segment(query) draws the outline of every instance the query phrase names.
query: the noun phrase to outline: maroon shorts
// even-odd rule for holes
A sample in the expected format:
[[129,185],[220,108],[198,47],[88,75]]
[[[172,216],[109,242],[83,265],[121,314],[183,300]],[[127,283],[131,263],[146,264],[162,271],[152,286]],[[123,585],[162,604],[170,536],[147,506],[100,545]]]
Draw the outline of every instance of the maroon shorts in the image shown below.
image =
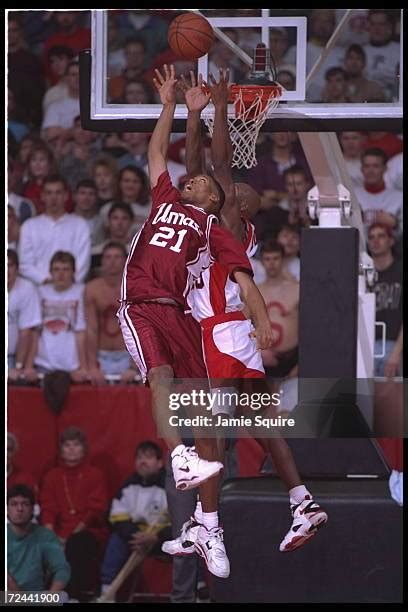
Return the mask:
[[164,365],[170,365],[173,369],[175,378],[185,378],[208,379],[202,355],[201,330],[199,324],[189,315],[185,315],[178,306],[153,302],[143,302],[121,306],[117,314],[127,349],[138,367],[145,382],[148,373],[152,368]]

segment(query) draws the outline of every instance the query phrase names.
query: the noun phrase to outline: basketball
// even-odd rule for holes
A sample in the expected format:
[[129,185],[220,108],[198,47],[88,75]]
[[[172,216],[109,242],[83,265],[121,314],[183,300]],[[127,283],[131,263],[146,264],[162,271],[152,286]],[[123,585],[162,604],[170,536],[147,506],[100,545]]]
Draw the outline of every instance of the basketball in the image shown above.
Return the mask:
[[171,48],[178,57],[190,60],[195,60],[209,52],[213,43],[214,37],[214,33],[212,28],[208,21],[202,16],[192,13],[184,13],[174,19],[171,23],[168,34],[168,41]]

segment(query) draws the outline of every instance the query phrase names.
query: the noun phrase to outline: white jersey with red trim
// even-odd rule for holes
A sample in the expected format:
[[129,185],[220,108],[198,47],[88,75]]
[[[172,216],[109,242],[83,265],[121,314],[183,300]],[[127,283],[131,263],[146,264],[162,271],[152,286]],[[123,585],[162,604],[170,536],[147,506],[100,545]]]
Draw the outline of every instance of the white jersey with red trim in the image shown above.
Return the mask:
[[[204,319],[218,315],[242,310],[244,306],[241,298],[239,285],[230,278],[227,268],[216,262],[201,273],[200,278],[196,279],[187,297],[187,301],[190,308],[192,316],[199,322]],[[257,245],[254,225],[247,220],[241,219],[245,225],[245,236],[243,243],[248,258],[254,255],[257,249]]]

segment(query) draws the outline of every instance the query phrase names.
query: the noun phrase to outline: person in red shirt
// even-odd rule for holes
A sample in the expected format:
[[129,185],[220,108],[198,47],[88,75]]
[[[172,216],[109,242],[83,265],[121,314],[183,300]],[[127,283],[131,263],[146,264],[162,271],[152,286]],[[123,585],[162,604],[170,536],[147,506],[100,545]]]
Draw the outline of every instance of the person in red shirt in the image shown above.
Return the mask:
[[98,588],[94,582],[102,550],[108,534],[105,516],[109,501],[104,477],[99,469],[89,464],[86,459],[87,449],[87,441],[84,432],[76,427],[69,427],[60,434],[60,465],[50,470],[45,476],[40,492],[41,521],[44,526],[55,532],[64,546],[67,559],[71,566],[71,579],[67,589],[71,597],[81,600]]
[[[216,441],[212,439],[196,439],[197,452],[181,443],[180,435],[176,427],[170,425],[168,400],[173,378],[208,380],[202,356],[200,327],[182,312],[186,309],[186,296],[193,285],[200,281],[203,271],[216,260],[224,264],[229,274],[240,286],[245,300],[253,316],[259,349],[272,343],[272,334],[264,302],[252,280],[252,269],[243,247],[226,229],[221,229],[218,224],[218,215],[225,198],[224,191],[214,177],[200,173],[189,180],[181,193],[171,184],[166,163],[170,134],[176,103],[175,87],[177,82],[174,66],[164,65],[164,76],[157,70],[154,83],[164,106],[149,143],[148,157],[149,173],[152,190],[152,210],[141,230],[133,239],[123,277],[121,291],[121,305],[118,315],[126,345],[143,376],[151,388],[156,422],[172,453],[172,466],[177,488],[182,490],[200,486],[203,513],[216,515],[218,491],[209,481],[222,469],[222,463],[212,460],[217,456]],[[209,94],[203,94],[205,107],[209,100]],[[229,570],[220,577],[227,577]]]
[[44,61],[46,68],[46,74],[48,82],[52,85],[57,84],[58,78],[51,69],[49,62],[49,50],[55,46],[62,46],[69,47],[76,55],[82,50],[91,47],[91,32],[89,28],[84,28],[78,23],[80,18],[83,14],[76,11],[55,11],[54,15],[54,19],[59,30],[52,35],[45,41],[44,48]]

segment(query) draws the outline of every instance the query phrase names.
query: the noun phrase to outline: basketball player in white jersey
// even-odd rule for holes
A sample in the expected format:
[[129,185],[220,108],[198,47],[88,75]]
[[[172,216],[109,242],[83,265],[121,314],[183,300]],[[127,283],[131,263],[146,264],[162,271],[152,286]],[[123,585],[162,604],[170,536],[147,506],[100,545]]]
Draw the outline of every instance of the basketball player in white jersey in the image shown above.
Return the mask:
[[[203,352],[209,378],[213,387],[219,385],[225,390],[234,378],[237,387],[242,380],[252,379],[257,384],[266,379],[260,353],[252,336],[253,327],[251,321],[245,317],[239,291],[235,288],[223,266],[215,264],[202,274],[189,293],[188,301],[193,317],[200,322],[203,338]],[[254,255],[257,247],[253,224],[248,220],[258,212],[260,201],[258,194],[248,185],[241,183],[233,184],[231,173],[232,147],[227,123],[228,71],[221,71],[218,84],[210,74],[211,83],[208,87],[215,110],[215,120],[211,151],[215,176],[223,188],[226,198],[221,213],[222,223],[244,244],[248,257]],[[265,451],[270,453],[278,474],[288,490],[293,521],[290,529],[280,544],[280,551],[287,552],[296,549],[308,541],[327,520],[327,514],[313,499],[312,495],[302,483],[289,447],[283,438],[275,434],[276,437],[257,439]],[[187,128],[186,159],[188,175],[193,176],[202,172],[200,111],[197,103],[203,91],[201,77],[196,87],[194,76],[191,72],[192,88],[184,83],[187,106],[189,110]],[[200,524],[200,502],[194,516],[183,525],[181,536],[164,544],[162,549],[170,554],[189,554],[197,552],[205,558],[208,553],[200,544],[202,528]],[[224,553],[227,564],[225,548],[219,543],[217,553],[221,567]],[[212,481],[215,487],[215,477]]]

